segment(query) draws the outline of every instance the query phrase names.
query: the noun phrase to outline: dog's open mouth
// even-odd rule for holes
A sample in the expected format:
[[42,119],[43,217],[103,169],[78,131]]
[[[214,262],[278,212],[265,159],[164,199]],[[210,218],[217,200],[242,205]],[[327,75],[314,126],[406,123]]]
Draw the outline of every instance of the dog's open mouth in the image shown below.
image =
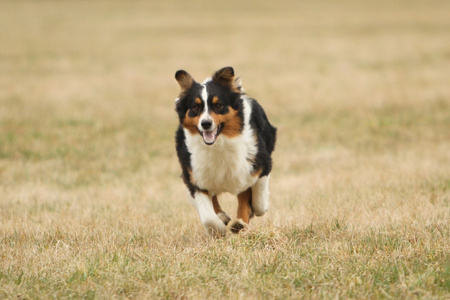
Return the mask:
[[201,132],[201,134],[205,143],[208,145],[212,145],[214,144],[222,129],[224,124],[222,123],[214,129],[212,130],[205,130]]

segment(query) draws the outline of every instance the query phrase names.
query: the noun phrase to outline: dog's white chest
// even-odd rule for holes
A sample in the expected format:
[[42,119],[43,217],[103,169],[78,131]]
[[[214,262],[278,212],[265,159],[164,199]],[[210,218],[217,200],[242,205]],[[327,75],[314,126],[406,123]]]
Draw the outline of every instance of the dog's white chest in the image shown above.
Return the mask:
[[225,192],[237,194],[245,190],[256,182],[258,176],[252,176],[253,167],[252,163],[257,151],[255,140],[253,134],[244,130],[244,134],[233,138],[228,138],[224,136],[220,136],[214,145],[209,146],[204,143],[200,135],[192,135],[186,131],[186,144],[191,154],[191,161],[193,180],[195,185],[214,194],[219,194]]

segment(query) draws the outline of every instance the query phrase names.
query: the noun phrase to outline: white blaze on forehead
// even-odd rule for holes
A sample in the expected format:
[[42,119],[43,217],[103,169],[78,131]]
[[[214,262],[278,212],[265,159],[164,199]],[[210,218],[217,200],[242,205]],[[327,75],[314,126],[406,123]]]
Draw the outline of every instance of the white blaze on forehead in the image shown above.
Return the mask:
[[204,84],[203,84],[202,85],[201,97],[202,99],[205,103],[206,105],[208,96],[206,85]]
[[[201,98],[204,103],[204,110],[200,118],[199,119],[198,127],[201,131],[202,130],[201,123],[205,120],[209,120],[213,121],[213,120],[209,114],[209,109],[207,101],[208,97],[208,94],[207,89],[205,84],[202,84]],[[216,128],[215,127],[215,124],[213,123],[212,129]]]

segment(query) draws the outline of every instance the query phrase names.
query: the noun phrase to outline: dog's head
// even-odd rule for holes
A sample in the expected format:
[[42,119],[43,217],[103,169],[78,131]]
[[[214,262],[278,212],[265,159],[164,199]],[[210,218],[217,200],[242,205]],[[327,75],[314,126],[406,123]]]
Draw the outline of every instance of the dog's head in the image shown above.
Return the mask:
[[204,142],[208,145],[213,145],[221,134],[230,138],[239,135],[242,129],[242,112],[241,105],[239,100],[242,92],[239,78],[235,78],[233,67],[224,67],[213,74],[212,78],[207,80],[201,84],[196,82],[190,74],[183,70],[176,71],[175,77],[181,88],[181,92],[179,96],[176,100],[176,110],[179,116],[180,124],[189,131],[193,135],[198,134],[202,136]]

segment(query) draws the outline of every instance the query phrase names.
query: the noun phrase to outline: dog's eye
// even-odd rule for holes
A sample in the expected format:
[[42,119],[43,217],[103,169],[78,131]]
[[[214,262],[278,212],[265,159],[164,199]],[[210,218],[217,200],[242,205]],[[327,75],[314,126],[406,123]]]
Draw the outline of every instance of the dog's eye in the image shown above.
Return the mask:
[[223,107],[223,105],[218,102],[214,104],[214,108],[218,111],[220,111]]
[[198,113],[200,112],[201,108],[200,104],[196,104],[191,108],[193,112]]

